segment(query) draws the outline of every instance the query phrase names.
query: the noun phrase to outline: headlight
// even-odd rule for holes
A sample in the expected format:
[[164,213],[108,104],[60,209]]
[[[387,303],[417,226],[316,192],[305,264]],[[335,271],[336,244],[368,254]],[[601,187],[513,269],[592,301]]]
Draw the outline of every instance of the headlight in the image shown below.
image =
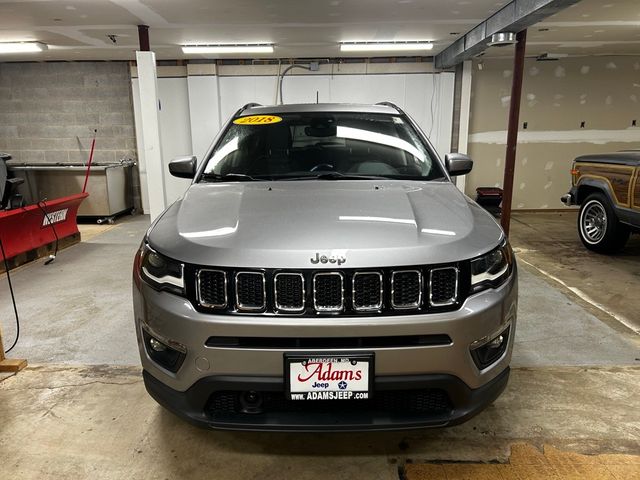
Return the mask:
[[487,254],[475,259],[471,261],[471,284],[473,293],[489,288],[496,288],[504,283],[511,273],[514,260],[511,248],[506,238],[501,245]]
[[140,274],[142,278],[153,287],[157,289],[167,290],[177,294],[184,295],[184,265],[181,263],[160,254],[154,250],[145,242],[141,248],[140,269]]

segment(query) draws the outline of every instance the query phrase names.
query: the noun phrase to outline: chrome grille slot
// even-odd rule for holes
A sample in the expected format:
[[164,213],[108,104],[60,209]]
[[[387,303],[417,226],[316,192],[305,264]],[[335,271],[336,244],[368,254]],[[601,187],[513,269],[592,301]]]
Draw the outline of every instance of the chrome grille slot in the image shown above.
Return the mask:
[[283,312],[300,312],[304,310],[305,306],[305,293],[304,276],[299,273],[277,273],[274,278],[274,285],[275,305],[277,310]]
[[436,307],[441,306],[448,306],[456,303],[458,292],[458,269],[455,267],[444,267],[442,268],[431,269],[429,277],[429,304]]
[[391,304],[394,309],[415,309],[420,307],[422,302],[422,273],[418,270],[401,270],[392,272],[391,283]]
[[220,270],[210,270],[202,269],[197,272],[197,286],[196,290],[197,300],[200,305],[209,308],[226,308],[228,303],[227,296],[227,276],[225,272]]
[[261,272],[238,272],[235,277],[236,303],[238,310],[251,311],[260,311],[265,309],[266,303],[265,274]]
[[383,301],[383,277],[381,273],[377,272],[357,272],[353,275],[352,286],[353,309],[357,311],[377,311],[381,309]]
[[325,273],[316,273],[313,278],[313,300],[315,310],[319,312],[339,312],[343,310],[344,306],[344,279],[342,273],[338,272],[329,272]]

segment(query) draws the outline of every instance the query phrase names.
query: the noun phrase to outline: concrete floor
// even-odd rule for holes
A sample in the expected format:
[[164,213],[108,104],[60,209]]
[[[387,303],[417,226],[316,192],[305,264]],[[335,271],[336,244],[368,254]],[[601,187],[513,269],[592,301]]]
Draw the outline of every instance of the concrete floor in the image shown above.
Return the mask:
[[[617,257],[602,257],[587,253],[578,241],[572,214],[519,214],[514,217],[512,241],[519,253],[521,294],[513,373],[507,392],[492,406],[467,424],[448,429],[377,434],[304,435],[209,432],[191,427],[159,407],[147,396],[140,378],[130,302],[130,272],[133,255],[149,222],[145,217],[133,217],[113,227],[87,230],[82,243],[61,252],[55,262],[47,267],[40,261],[12,272],[22,323],[21,340],[11,356],[28,358],[32,367],[0,383],[0,478],[291,478],[301,479],[324,478],[568,478],[561,469],[539,465],[532,475],[514,470],[472,470],[447,467],[448,462],[507,462],[512,448],[519,452],[521,441],[552,452],[552,446],[570,452],[640,454],[640,337],[632,331],[638,320],[626,306],[637,302],[639,238],[633,238],[626,253]],[[638,457],[615,457],[611,467],[598,467],[587,473],[574,469],[572,478],[639,478]],[[1,300],[0,314],[6,343],[12,340],[14,331],[10,302]],[[6,283],[0,279],[0,298],[8,299]]]
[[[562,213],[519,213],[514,216],[512,222],[511,240],[516,250],[521,264],[527,265],[555,286],[562,286],[571,291],[573,299],[594,311],[604,321],[610,324],[622,323],[640,334],[640,296],[637,292],[640,279],[640,235],[632,235],[625,248],[616,255],[603,255],[592,252],[584,248],[578,237],[577,228],[577,210],[567,210]],[[618,322],[608,322],[613,318]]]

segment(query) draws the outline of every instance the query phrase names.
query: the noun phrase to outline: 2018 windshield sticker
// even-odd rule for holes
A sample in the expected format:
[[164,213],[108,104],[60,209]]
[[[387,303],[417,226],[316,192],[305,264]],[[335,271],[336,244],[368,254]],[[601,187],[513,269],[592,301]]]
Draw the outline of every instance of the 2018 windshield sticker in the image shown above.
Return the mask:
[[251,116],[248,116],[235,119],[233,123],[240,125],[264,125],[277,123],[282,121],[282,117],[271,115],[255,115]]

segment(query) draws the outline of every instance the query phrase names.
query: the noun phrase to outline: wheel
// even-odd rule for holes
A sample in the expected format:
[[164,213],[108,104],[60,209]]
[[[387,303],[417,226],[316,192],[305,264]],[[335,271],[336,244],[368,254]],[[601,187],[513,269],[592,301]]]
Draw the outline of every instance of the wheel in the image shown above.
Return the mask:
[[585,247],[593,251],[600,253],[613,253],[623,248],[629,238],[630,230],[620,222],[616,215],[614,210],[607,197],[601,193],[594,193],[587,197],[581,206],[578,218],[578,229],[581,240]]

